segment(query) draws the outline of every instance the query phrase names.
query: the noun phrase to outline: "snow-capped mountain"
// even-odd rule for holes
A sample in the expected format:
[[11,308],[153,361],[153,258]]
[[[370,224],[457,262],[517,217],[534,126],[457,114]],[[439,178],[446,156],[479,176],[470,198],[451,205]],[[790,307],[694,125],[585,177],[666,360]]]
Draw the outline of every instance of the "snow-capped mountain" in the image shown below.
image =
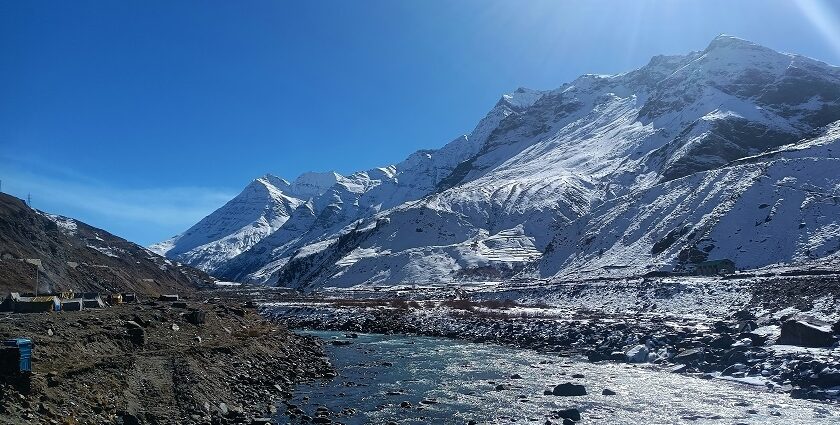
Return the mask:
[[[780,53],[734,37],[719,36],[703,51],[674,56],[657,56],[641,69],[618,75],[585,75],[552,91],[520,89],[503,97],[469,135],[457,138],[440,149],[415,152],[401,163],[345,176],[308,176],[299,185],[274,178],[258,179],[239,196],[183,234],[157,246],[166,255],[227,278],[297,286],[414,283],[565,276],[638,274],[651,271],[691,269],[699,260],[728,258],[741,268],[797,262],[834,254],[840,242],[840,215],[821,199],[839,196],[840,170],[830,152],[838,134],[833,122],[840,119],[840,69],[802,56]],[[251,187],[262,179],[265,190],[256,195]]]
[[609,200],[559,232],[539,264],[539,275],[567,278],[642,274],[653,271],[685,271],[691,264],[712,259],[731,259],[739,268],[752,269],[783,262],[792,265],[805,265],[840,254],[840,122],[830,125],[822,136],[733,162],[728,165],[636,191],[627,195]]
[[210,272],[215,272],[218,267],[251,247],[280,228],[297,208],[311,199],[318,197],[337,183],[346,179],[336,172],[315,173],[309,172],[301,175],[291,183],[281,178],[268,174],[254,180],[237,196],[220,208],[183,233],[151,246],[152,251],[195,266]]

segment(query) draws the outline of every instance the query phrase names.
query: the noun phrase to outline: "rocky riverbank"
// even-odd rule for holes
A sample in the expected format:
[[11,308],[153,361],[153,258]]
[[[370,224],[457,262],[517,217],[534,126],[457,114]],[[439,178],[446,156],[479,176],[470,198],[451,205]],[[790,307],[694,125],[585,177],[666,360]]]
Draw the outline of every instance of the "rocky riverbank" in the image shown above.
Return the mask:
[[248,306],[217,298],[174,303],[151,302],[76,312],[0,315],[0,337],[28,337],[34,341],[33,372],[28,379],[4,378],[0,384],[0,423],[190,424],[267,423],[276,412],[275,403],[290,396],[295,385],[304,381],[334,376],[317,338],[297,335],[276,324],[265,321]]
[[[700,314],[671,314],[660,311],[630,311],[626,313],[588,308],[573,308],[542,303],[524,304],[511,300],[494,302],[485,292],[477,301],[420,299],[404,292],[402,298],[392,299],[382,296],[365,299],[316,298],[265,305],[263,314],[292,328],[344,331],[350,335],[354,332],[391,334],[396,333],[454,338],[476,342],[488,342],[524,348],[584,355],[591,361],[609,361],[656,364],[671,372],[695,375],[700,378],[724,378],[764,386],[800,398],[840,400],[840,350],[837,345],[840,326],[825,322],[825,317],[788,307],[770,310],[752,305],[749,295],[741,305],[744,309],[716,315]],[[768,288],[762,287],[761,297],[766,300]],[[648,299],[648,306],[664,300]],[[667,293],[668,299],[680,298],[673,293]],[[727,306],[713,306],[722,310]]]

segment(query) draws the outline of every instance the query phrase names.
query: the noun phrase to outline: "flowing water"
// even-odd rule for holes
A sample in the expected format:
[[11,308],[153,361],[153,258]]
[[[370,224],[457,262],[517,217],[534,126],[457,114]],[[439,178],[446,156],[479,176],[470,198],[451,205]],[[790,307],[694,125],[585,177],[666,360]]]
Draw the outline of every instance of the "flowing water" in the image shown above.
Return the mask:
[[[478,423],[562,423],[551,412],[574,407],[580,410],[583,424],[840,424],[840,405],[791,399],[787,394],[774,393],[762,387],[716,379],[704,379],[656,370],[650,367],[611,363],[591,363],[554,354],[446,339],[413,336],[361,334],[348,345],[326,345],[326,349],[339,374],[334,380],[299,386],[292,402],[312,416],[319,405],[330,410],[332,420],[347,424],[385,424],[392,421],[402,424],[465,424],[472,420]],[[588,395],[576,397],[543,395],[543,391],[565,381],[586,385]],[[329,341],[346,338],[339,332],[308,332]],[[615,391],[616,395],[601,395],[605,387]],[[412,407],[401,407],[402,402],[409,402]],[[572,378],[576,374],[583,374],[584,378]]]

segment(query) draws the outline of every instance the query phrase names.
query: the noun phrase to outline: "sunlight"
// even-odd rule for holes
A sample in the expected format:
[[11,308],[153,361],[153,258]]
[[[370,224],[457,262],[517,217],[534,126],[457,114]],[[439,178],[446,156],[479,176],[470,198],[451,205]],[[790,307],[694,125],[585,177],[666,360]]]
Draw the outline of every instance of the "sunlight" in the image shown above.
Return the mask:
[[836,52],[840,53],[840,21],[830,7],[827,6],[823,0],[795,0],[795,2],[804,15],[827,40]]

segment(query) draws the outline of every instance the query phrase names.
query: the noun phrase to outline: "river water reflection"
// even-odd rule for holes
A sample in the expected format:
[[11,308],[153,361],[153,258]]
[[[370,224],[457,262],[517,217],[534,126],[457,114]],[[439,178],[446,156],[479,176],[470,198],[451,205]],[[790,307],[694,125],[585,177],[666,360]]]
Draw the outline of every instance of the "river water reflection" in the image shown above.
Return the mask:
[[[414,336],[361,334],[348,345],[325,345],[339,376],[329,382],[318,382],[299,386],[292,402],[314,417],[317,407],[330,409],[330,419],[345,424],[386,424],[391,421],[401,424],[463,424],[473,421],[477,423],[563,423],[554,412],[572,407],[581,410],[581,424],[840,424],[840,406],[790,398],[787,394],[773,393],[763,388],[715,379],[707,380],[655,370],[648,367],[613,363],[593,363],[533,351],[446,339]],[[543,391],[563,382],[585,384],[588,394],[580,397],[543,396]],[[347,340],[341,332],[308,332],[329,341]],[[615,391],[616,395],[601,395],[605,388]]]

